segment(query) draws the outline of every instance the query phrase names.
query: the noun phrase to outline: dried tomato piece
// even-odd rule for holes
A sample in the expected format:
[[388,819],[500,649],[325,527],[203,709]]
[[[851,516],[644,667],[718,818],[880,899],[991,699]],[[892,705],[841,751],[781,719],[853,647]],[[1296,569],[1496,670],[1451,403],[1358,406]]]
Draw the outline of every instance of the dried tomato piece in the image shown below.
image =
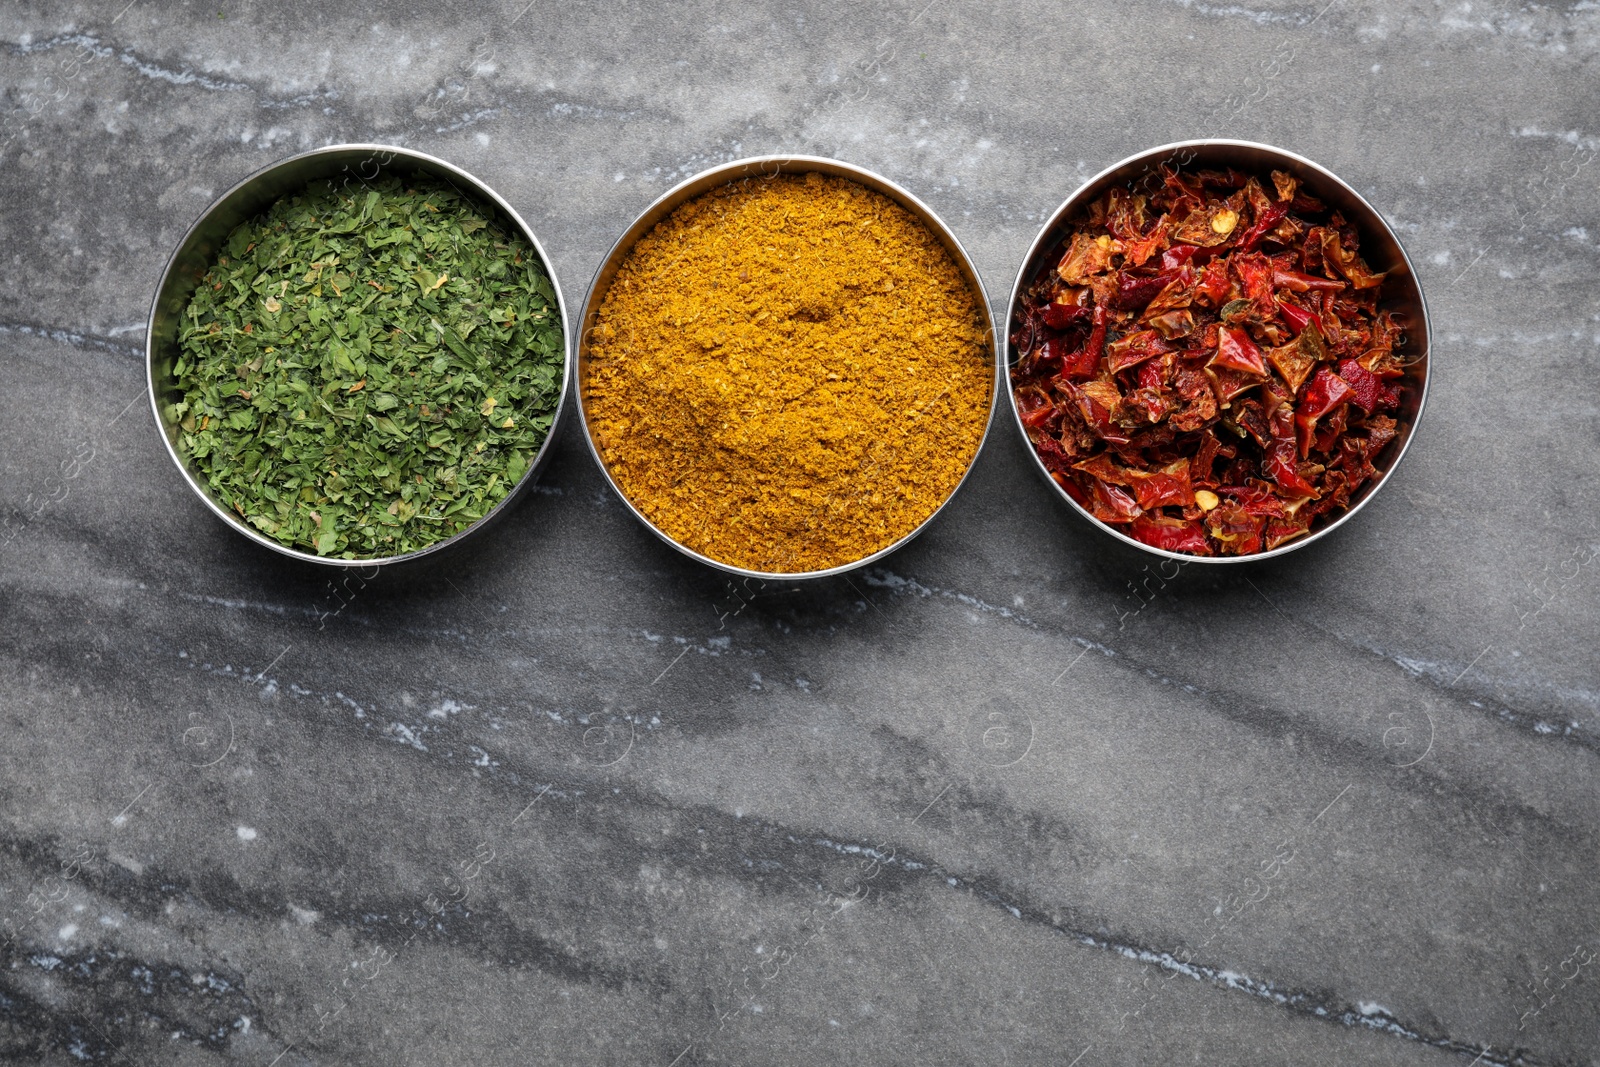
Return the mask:
[[1183,216],[1194,207],[1204,202],[1205,196],[1198,178],[1191,174],[1175,170],[1163,164],[1161,171],[1164,186],[1163,195],[1172,205],[1167,209],[1176,216]]
[[1351,492],[1354,488],[1343,470],[1327,470],[1322,481],[1322,498],[1310,506],[1313,516],[1344,509],[1348,506]]
[[1358,360],[1363,366],[1381,379],[1396,379],[1404,376],[1404,367],[1391,350],[1375,348],[1362,353]]
[[1148,361],[1141,364],[1137,372],[1137,380],[1139,388],[1155,390],[1160,389],[1166,380],[1168,369],[1166,359],[1158,361]]
[[[1125,398],[1125,408],[1132,417],[1153,425],[1159,423],[1172,409],[1171,403],[1157,391],[1141,388]],[[1134,443],[1130,438],[1130,445]]]
[[1028,429],[1037,429],[1044,426],[1057,414],[1053,405],[1046,403],[1035,407],[1021,410],[1020,417],[1023,426]]
[[1325,211],[1325,205],[1318,199],[1310,196],[1302,190],[1296,193],[1290,200],[1291,210],[1304,214],[1317,214]]
[[1104,226],[1114,236],[1125,243],[1143,235],[1147,220],[1145,212],[1146,197],[1134,194],[1126,190],[1114,188],[1107,193]]
[[1053,337],[1045,339],[1036,350],[1029,368],[1038,373],[1058,373],[1067,352],[1067,344],[1063,338]]
[[1185,403],[1168,419],[1174,428],[1182,432],[1197,430],[1215,420],[1219,407],[1211,381],[1204,373],[1184,367],[1174,375],[1174,390]]
[[1035,431],[1056,417],[1056,408],[1049,395],[1039,389],[1018,390],[1018,401],[1016,407],[1023,426]]
[[1250,180],[1250,175],[1229,167],[1222,170],[1213,170],[1209,169],[1198,171],[1196,176],[1203,184],[1211,187],[1229,190],[1239,189],[1247,184]]

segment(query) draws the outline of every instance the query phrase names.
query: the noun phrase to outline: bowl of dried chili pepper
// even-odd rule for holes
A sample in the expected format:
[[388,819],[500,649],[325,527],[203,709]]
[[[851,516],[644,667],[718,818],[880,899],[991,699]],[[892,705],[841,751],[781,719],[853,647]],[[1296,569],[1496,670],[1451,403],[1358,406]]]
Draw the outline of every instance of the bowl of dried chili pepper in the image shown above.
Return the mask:
[[981,280],[961,245],[930,208],[901,187],[863,168],[820,157],[771,156],[730,162],[690,178],[651,203],[619,238],[597,272],[582,313],[576,367],[579,407],[592,453],[621,500],[652,533],[699,562],[747,578],[821,578],[866,565],[905,545],[934,519],[968,476],[992,421],[1000,384],[997,336]]
[[1294,153],[1254,142],[1203,140],[1162,146],[1125,159],[1090,179],[1057,210],[1032,244],[1010,302],[1008,365],[1012,411],[1040,472],[1077,511],[1122,541],[1170,558],[1222,562],[1272,557],[1312,543],[1351,518],[1391,476],[1416,429],[1428,384],[1429,323],[1423,292],[1400,241],[1376,209],[1335,174]]
[[167,449],[183,478],[212,512],[259,545],[301,560],[348,569],[415,559],[462,541],[504,515],[546,465],[563,406],[570,363],[565,307],[549,262],[527,224],[489,186],[444,160],[391,145],[333,145],[287,157],[245,178],[215,201],[190,228],[166,266],[153,303],[147,337],[147,370],[151,406]]

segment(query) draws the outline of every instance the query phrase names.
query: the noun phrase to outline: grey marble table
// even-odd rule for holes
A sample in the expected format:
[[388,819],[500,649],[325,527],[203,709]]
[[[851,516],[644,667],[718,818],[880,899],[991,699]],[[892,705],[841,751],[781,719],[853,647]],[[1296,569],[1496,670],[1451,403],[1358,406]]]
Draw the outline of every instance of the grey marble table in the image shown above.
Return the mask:
[[[0,1059],[7,1063],[270,1064],[1600,1064],[1597,656],[1600,272],[1600,12],[1594,3],[1154,0],[1068,4],[512,3],[110,3],[7,4],[0,14],[0,258]],[[1001,422],[962,492],[919,541],[852,579],[739,591],[655,541],[611,494],[570,423],[538,490],[477,546],[336,591],[323,573],[251,546],[205,511],[171,468],[143,399],[142,324],[163,261],[196,214],[238,178],[295,150],[344,141],[394,142],[448,158],[496,187],[536,228],[574,305],[616,233],[659,192],[706,165],[771,150],[833,155],[880,171],[931,203],[971,250],[998,303],[1043,218],[1088,175],[1135,150],[1198,135],[1282,144],[1337,171],[1388,215],[1420,268],[1437,331],[1430,407],[1406,463],[1357,522],[1301,552],[1256,566],[1185,569],[1169,580],[1055,501]]]

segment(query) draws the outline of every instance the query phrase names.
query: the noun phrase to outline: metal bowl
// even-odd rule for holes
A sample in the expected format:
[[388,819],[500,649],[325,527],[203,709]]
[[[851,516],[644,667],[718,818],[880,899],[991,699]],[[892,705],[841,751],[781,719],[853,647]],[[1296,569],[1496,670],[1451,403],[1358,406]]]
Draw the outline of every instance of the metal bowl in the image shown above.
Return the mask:
[[1273,549],[1249,555],[1207,557],[1175,552],[1148,545],[1098,520],[1074,500],[1053,479],[1026,435],[1008,372],[1019,356],[1007,341],[1006,384],[1014,424],[1039,474],[1070,507],[1099,529],[1144,552],[1184,562],[1231,563],[1262,560],[1300,549],[1332,533],[1356,514],[1387,481],[1404,454],[1420,420],[1428,387],[1430,326],[1425,300],[1414,269],[1399,239],[1378,211],[1350,186],[1322,166],[1294,153],[1259,143],[1204,138],[1156,147],[1118,162],[1088,180],[1052,214],[1029,249],[1014,286],[1007,312],[1008,335],[1014,323],[1021,297],[1077,213],[1115,186],[1129,187],[1154,174],[1163,163],[1180,168],[1227,168],[1258,174],[1275,168],[1292,174],[1309,193],[1343,214],[1361,233],[1361,257],[1376,270],[1388,270],[1378,307],[1391,311],[1405,324],[1405,341],[1398,351],[1407,365],[1404,400],[1396,418],[1400,432],[1373,464],[1380,474],[1353,495],[1348,509],[1321,529]]
[[[166,265],[151,309],[147,338],[147,375],[152,410],[169,454],[188,484],[212,512],[245,537],[268,549],[307,562],[338,567],[380,566],[423,557],[463,541],[498,520],[535,480],[551,454],[565,405],[572,364],[572,348],[565,305],[549,259],[530,228],[506,201],[474,176],[438,158],[399,147],[370,144],[346,144],[321,148],[285,158],[244,179],[215,201],[190,228]],[[472,194],[486,212],[501,216],[529,241],[544,267],[555,295],[563,333],[564,355],[560,395],[549,432],[521,480],[483,517],[454,535],[416,551],[388,557],[345,559],[327,557],[286,546],[245,524],[217,498],[178,451],[178,423],[164,410],[181,397],[172,374],[179,351],[177,336],[181,314],[201,277],[215,262],[221,248],[234,227],[266,210],[274,202],[319,180],[361,184],[384,174],[431,176]]]
[[[791,581],[830,577],[872,564],[910,542],[937,517],[968,477],[992,426],[1002,377],[994,319],[983,283],[964,248],[933,210],[904,188],[866,169],[833,159],[807,156],[770,155],[737,160],[702,172],[671,189],[648,206],[612,246],[591,284],[582,313],[576,358],[578,404],[589,448],[609,483],[635,517],[657,536],[686,555],[712,568],[750,579]],[[766,572],[746,569],[719,561],[693,550],[661,530],[635,506],[613,476],[599,450],[584,402],[590,364],[590,336],[608,289],[634,244],[680,205],[716,187],[734,182],[812,172],[847,178],[892,199],[916,216],[943,244],[980,303],[989,334],[989,357],[994,368],[984,431],[964,473],[950,493],[923,522],[895,542],[857,560],[831,568],[799,572]]]

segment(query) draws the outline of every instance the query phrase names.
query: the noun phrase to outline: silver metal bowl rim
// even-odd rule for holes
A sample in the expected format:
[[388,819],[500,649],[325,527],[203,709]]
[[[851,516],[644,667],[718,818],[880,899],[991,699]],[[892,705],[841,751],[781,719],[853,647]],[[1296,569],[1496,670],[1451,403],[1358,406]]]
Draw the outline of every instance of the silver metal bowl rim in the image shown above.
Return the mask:
[[[146,372],[151,411],[164,445],[184,479],[206,506],[235,530],[260,545],[278,553],[305,562],[341,568],[380,567],[419,559],[454,545],[500,515],[533,484],[554,443],[561,424],[574,367],[573,346],[565,302],[551,261],[531,228],[503,197],[477,177],[439,157],[399,146],[363,143],[343,143],[329,145],[284,157],[254,171],[212,201],[191,224],[170,255],[156,287],[146,334]],[[413,551],[389,557],[348,559],[325,557],[284,545],[245,525],[220,505],[200,482],[177,451],[161,416],[155,376],[157,306],[183,251],[213,212],[235,195],[283,166],[316,156],[353,152],[383,153],[424,162],[468,183],[474,192],[497,205],[530,242],[541,261],[556,298],[563,334],[562,375],[557,405],[544,441],[531,459],[523,478],[487,513],[450,537]]]
[[[981,275],[961,242],[931,207],[898,184],[870,170],[834,158],[799,154],[772,154],[743,158],[705,169],[667,190],[637,214],[603,257],[592,279],[579,320],[580,330],[575,347],[574,385],[580,421],[589,450],[607,481],[629,511],[657,537],[690,558],[722,572],[749,579],[777,582],[808,581],[836,576],[871,565],[906,545],[928,527],[955,497],[975,467],[994,424],[1005,373],[1004,347]],[[894,542],[858,560],[825,569],[800,572],[768,572],[739,567],[712,558],[685,546],[657,527],[633,503],[614,478],[595,443],[583,397],[582,367],[587,357],[591,318],[606,295],[598,290],[601,277],[676,207],[721,186],[756,175],[734,173],[769,164],[780,164],[776,173],[809,173],[817,163],[844,173],[867,187],[896,199],[933,230],[949,250],[953,250],[975,285],[988,328],[990,356],[993,365],[989,404],[982,434],[962,476],[940,504],[919,525]],[[709,179],[726,175],[726,180],[703,184]],[[791,171],[781,165],[791,163],[802,165]],[[649,218],[649,226],[639,228]]]
[[[1257,562],[1296,551],[1333,532],[1360,511],[1387,482],[1401,462],[1421,423],[1431,374],[1431,323],[1422,286],[1405,246],[1383,215],[1360,193],[1328,169],[1297,153],[1264,143],[1231,139],[1203,138],[1164,144],[1134,154],[1106,167],[1082,183],[1049,217],[1022,260],[1006,311],[1006,330],[1001,359],[1006,375],[1005,388],[1014,425],[1033,464],[1060,497],[1097,529],[1144,552],[1183,563],[1225,564]],[[1322,529],[1270,550],[1241,556],[1201,556],[1164,550],[1137,540],[1094,517],[1057,484],[1043,464],[1026,433],[1009,378],[1009,332],[1019,298],[1030,279],[1030,269],[1043,246],[1053,239],[1061,223],[1084,202],[1088,191],[1125,168],[1141,163],[1150,164],[1188,148],[1235,147],[1263,151],[1288,159],[1343,188],[1369,212],[1370,219],[1389,234],[1405,263],[1422,312],[1423,353],[1417,361],[1423,364],[1417,408],[1410,427],[1387,468],[1356,503]]]

